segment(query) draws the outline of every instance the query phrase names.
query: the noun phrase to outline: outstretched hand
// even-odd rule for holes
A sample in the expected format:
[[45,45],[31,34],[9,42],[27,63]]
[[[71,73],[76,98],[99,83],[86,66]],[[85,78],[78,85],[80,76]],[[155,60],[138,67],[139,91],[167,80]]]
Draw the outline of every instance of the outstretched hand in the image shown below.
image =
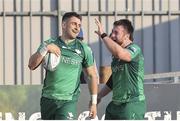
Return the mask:
[[98,29],[98,30],[94,32],[99,36],[101,36],[104,32],[102,25],[98,19],[96,17],[95,20],[95,24],[97,25]]

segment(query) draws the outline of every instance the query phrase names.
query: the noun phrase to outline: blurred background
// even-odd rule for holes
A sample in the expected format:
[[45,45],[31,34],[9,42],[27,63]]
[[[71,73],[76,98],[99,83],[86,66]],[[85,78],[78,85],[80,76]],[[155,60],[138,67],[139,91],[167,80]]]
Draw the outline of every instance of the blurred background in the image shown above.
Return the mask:
[[83,16],[82,25],[84,36],[84,41],[90,45],[94,53],[99,72],[101,78],[100,82],[105,82],[111,72],[110,68],[111,60],[111,55],[108,51],[105,46],[94,32],[97,28],[94,22],[94,18],[98,18],[102,22],[106,32],[110,34],[112,27],[114,21],[119,19],[126,18],[132,21],[135,29],[134,37],[137,44],[142,48],[145,60],[145,82],[159,82],[163,83],[170,82],[179,82],[180,70],[180,0],[0,0],[0,74],[0,85],[38,85],[43,83],[44,73],[44,69],[40,67],[34,71],[30,71],[28,68],[28,59],[36,50],[41,42],[51,37],[59,36],[61,33],[61,22],[62,16],[65,12],[74,11]]

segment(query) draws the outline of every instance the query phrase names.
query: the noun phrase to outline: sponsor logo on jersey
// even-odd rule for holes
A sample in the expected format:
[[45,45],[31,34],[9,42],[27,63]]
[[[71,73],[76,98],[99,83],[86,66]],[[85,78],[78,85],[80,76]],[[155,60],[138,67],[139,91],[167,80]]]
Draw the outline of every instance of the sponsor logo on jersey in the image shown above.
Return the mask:
[[112,72],[122,71],[123,69],[123,65],[115,65],[117,66],[112,66]]
[[82,63],[82,60],[77,60],[69,57],[61,56],[61,62],[64,63],[74,65],[78,65]]

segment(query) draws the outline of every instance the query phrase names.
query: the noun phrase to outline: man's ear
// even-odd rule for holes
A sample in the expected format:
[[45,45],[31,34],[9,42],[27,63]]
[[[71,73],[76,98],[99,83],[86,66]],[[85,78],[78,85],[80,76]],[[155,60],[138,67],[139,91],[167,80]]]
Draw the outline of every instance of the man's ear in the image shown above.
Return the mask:
[[66,26],[66,22],[62,22],[62,28],[65,28]]
[[126,34],[125,37],[129,39],[130,39],[130,34]]

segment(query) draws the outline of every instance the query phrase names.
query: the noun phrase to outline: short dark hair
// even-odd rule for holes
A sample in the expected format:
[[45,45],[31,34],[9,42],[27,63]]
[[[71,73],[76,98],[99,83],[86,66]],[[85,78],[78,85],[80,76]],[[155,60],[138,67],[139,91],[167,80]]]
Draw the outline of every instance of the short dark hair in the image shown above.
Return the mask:
[[68,19],[72,17],[76,17],[76,18],[80,19],[81,22],[82,18],[79,14],[78,14],[75,12],[68,12],[64,14],[62,18],[62,21],[66,21]]
[[119,20],[114,22],[114,26],[123,26],[128,33],[130,34],[130,38],[129,38],[132,42],[133,40],[133,35],[134,29],[131,23],[128,19],[121,19]]

